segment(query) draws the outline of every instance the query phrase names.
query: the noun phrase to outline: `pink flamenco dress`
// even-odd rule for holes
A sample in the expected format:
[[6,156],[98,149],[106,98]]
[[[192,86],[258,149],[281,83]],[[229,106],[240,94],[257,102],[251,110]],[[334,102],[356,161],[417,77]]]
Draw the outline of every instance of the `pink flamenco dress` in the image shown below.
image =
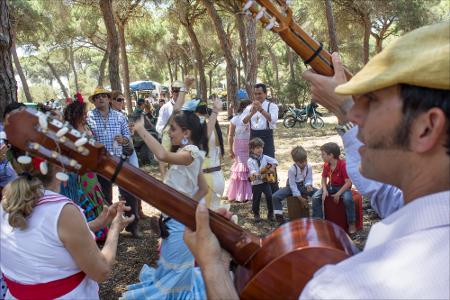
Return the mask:
[[235,155],[234,162],[231,168],[231,174],[226,195],[229,201],[245,202],[252,199],[252,190],[250,182],[248,181],[249,171],[247,166],[247,162],[249,155],[249,148],[250,128],[249,124],[245,124],[242,122],[241,115],[236,115],[229,121],[236,127],[235,132],[233,150]]

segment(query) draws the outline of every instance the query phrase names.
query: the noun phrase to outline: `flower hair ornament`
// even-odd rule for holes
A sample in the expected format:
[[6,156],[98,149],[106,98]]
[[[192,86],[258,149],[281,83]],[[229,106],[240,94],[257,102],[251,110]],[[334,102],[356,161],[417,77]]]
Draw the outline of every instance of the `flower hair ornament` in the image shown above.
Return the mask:
[[84,100],[80,92],[78,90],[76,94],[75,95],[75,96],[78,102],[82,104],[84,101]]

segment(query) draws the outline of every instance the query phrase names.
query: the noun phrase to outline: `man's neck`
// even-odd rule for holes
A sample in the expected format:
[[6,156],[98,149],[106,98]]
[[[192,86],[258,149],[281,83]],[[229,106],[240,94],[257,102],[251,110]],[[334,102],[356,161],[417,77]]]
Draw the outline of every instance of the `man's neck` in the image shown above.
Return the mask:
[[105,107],[107,108],[97,108],[97,109],[103,117],[107,117],[109,113],[109,107]]

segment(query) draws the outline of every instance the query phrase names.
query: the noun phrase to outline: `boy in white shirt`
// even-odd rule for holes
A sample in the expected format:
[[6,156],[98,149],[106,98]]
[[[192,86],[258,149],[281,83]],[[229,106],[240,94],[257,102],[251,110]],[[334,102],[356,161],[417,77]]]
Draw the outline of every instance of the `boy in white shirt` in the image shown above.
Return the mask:
[[294,163],[288,170],[288,177],[285,188],[280,189],[272,195],[272,199],[274,208],[274,212],[276,220],[281,226],[285,221],[283,215],[283,209],[281,201],[290,196],[298,197],[306,208],[308,205],[307,197],[311,197],[317,189],[313,188],[312,183],[313,178],[312,175],[312,165],[307,162],[307,154],[304,148],[300,146],[296,146],[291,151],[291,156]]
[[[267,215],[267,220],[272,221],[273,219],[272,192],[270,184],[270,180],[268,180],[268,176],[276,173],[275,169],[278,164],[277,160],[273,158],[263,154],[264,146],[264,141],[260,138],[253,138],[249,143],[250,156],[247,162],[249,170],[249,180],[251,181],[253,197],[252,210],[254,214],[255,222],[260,222],[260,215],[259,211],[261,194],[264,192],[267,203],[268,214]],[[270,174],[263,172],[267,168]],[[270,168],[267,167],[271,164]]]

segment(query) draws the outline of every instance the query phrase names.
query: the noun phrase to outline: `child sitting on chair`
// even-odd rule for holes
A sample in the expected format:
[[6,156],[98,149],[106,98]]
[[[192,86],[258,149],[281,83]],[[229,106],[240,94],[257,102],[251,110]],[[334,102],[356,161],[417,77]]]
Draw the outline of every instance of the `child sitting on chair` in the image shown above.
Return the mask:
[[276,182],[276,173],[275,169],[278,164],[277,160],[273,158],[263,154],[264,143],[262,139],[258,138],[253,138],[249,143],[250,156],[247,162],[249,170],[249,180],[251,181],[253,197],[252,198],[252,209],[256,223],[260,221],[260,215],[259,211],[261,194],[264,193],[266,199],[268,212],[267,216],[267,220],[272,221],[273,219],[272,192],[270,184],[274,179]]
[[345,160],[340,159],[340,148],[336,143],[330,142],[321,146],[321,156],[325,163],[324,163],[322,175],[322,188],[315,193],[312,198],[312,216],[318,218],[323,218],[323,203],[328,196],[330,195],[335,203],[338,203],[341,196],[342,196],[345,207],[347,217],[347,221],[349,225],[349,233],[353,233],[356,231],[355,224],[355,207],[351,191],[352,183],[347,174]]
[[284,224],[283,210],[281,201],[290,196],[297,197],[302,203],[304,207],[308,207],[307,197],[310,197],[318,190],[312,187],[312,165],[307,162],[307,154],[304,148],[300,146],[296,146],[291,151],[291,156],[294,163],[288,170],[288,177],[285,188],[280,189],[274,193],[272,197],[274,209],[275,218],[279,225]]

